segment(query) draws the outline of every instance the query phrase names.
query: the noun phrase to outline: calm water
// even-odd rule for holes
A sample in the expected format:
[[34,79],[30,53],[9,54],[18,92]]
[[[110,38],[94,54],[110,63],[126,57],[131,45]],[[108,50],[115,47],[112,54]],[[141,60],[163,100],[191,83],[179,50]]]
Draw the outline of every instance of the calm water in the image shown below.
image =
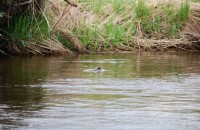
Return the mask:
[[[134,54],[108,55],[86,55],[70,57],[69,56],[57,57],[30,57],[0,58],[0,129],[5,130],[9,129],[24,130],[60,130],[64,129],[75,130],[131,130],[135,129],[148,130],[166,129],[173,130],[177,129],[186,130],[195,130],[200,129],[200,54],[194,54],[146,53],[136,53]],[[102,73],[86,72],[85,70],[97,67],[102,66],[106,71]]]

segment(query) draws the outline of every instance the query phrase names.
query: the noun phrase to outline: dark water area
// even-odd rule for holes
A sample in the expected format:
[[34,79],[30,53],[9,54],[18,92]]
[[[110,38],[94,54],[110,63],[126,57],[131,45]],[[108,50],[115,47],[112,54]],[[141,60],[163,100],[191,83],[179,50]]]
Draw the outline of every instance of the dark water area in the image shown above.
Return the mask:
[[[76,130],[124,130],[143,129],[147,130],[168,129],[195,130],[200,129],[200,55],[192,53],[177,54],[173,53],[149,53],[145,52],[143,53],[104,55],[88,55],[70,56],[48,57],[0,57],[0,129],[5,130],[15,129],[16,130],[42,130],[46,129],[59,130],[63,129]],[[84,71],[98,66],[102,66],[105,71],[100,73]]]

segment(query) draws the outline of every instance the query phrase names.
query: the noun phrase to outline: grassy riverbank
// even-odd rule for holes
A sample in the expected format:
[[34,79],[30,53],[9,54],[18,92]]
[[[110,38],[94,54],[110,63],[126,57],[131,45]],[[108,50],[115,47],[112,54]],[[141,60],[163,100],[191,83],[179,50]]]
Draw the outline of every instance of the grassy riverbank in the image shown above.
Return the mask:
[[200,43],[200,6],[194,8],[189,1],[185,0],[181,2],[165,2],[162,0],[149,1],[145,0],[79,0],[72,2],[50,0],[43,4],[43,9],[40,8],[33,16],[27,13],[23,13],[11,19],[8,27],[1,29],[2,38],[1,41],[2,45],[0,48],[1,53],[34,54],[52,54],[65,53],[67,54],[75,52],[81,53],[92,52],[107,52],[111,51],[115,52],[140,50],[157,51],[164,51],[172,49],[183,50],[194,50],[199,49]]

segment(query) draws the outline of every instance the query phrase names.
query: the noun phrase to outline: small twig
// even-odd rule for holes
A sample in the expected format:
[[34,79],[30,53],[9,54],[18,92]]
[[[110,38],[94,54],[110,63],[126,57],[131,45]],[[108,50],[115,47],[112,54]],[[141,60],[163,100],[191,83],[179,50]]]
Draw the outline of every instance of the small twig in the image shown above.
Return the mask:
[[33,0],[31,0],[21,3],[17,4],[17,6],[22,6],[26,4],[29,4],[33,2]]
[[68,12],[71,7],[67,8],[65,8],[62,13],[58,20],[57,21],[51,28],[52,29],[58,24],[64,15]]
[[72,6],[75,7],[79,6],[77,4],[73,3],[72,2],[68,0],[63,0],[66,2]]

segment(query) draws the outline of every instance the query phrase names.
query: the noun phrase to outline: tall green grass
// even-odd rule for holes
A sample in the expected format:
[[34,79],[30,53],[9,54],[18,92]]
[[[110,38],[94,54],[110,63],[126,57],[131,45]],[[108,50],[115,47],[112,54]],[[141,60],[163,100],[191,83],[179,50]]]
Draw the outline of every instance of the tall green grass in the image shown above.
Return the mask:
[[103,13],[108,11],[106,7],[113,7],[111,8],[116,14],[120,13],[120,12],[125,10],[127,5],[132,4],[133,4],[134,0],[78,0],[79,4],[80,3],[90,11],[91,11],[96,14],[103,14]]
[[183,22],[187,21],[189,12],[189,7],[188,0],[186,0],[186,2],[181,4],[181,6],[177,13],[178,21],[179,22]]
[[100,46],[99,45],[101,39],[103,43],[103,40],[100,33],[102,33],[98,30],[97,25],[90,26],[86,26],[83,22],[80,26],[81,27],[75,28],[73,30],[74,34],[76,35],[82,44],[83,47],[90,50],[95,51],[97,51]]
[[146,0],[137,0],[137,3],[134,10],[135,10],[136,16],[138,18],[142,18],[148,16],[150,14],[150,10],[146,5]]
[[45,19],[43,18],[45,17],[39,16],[40,15],[34,17],[29,15],[25,15],[27,14],[23,15],[18,15],[13,18],[10,22],[9,26],[6,28],[4,28],[5,32],[4,36],[6,36],[6,43],[8,44],[13,43],[15,44],[24,46],[24,45],[29,43],[25,41],[32,40],[40,40],[44,39],[48,36],[50,35],[49,32],[49,28]]
[[[184,4],[183,2],[178,10],[170,10],[171,12],[171,14],[166,16],[170,17],[169,18],[169,25],[170,23],[169,30],[169,34],[174,38],[178,36],[179,32],[179,30],[181,30],[184,25],[185,22],[187,21],[189,12],[189,5],[187,0],[186,0]],[[175,12],[177,13],[172,13]]]
[[109,42],[115,45],[117,45],[121,43],[122,41],[123,36],[124,34],[123,30],[120,26],[116,26],[111,23],[107,23],[106,25],[105,23],[104,30],[104,34],[106,38],[106,40],[107,38]]

